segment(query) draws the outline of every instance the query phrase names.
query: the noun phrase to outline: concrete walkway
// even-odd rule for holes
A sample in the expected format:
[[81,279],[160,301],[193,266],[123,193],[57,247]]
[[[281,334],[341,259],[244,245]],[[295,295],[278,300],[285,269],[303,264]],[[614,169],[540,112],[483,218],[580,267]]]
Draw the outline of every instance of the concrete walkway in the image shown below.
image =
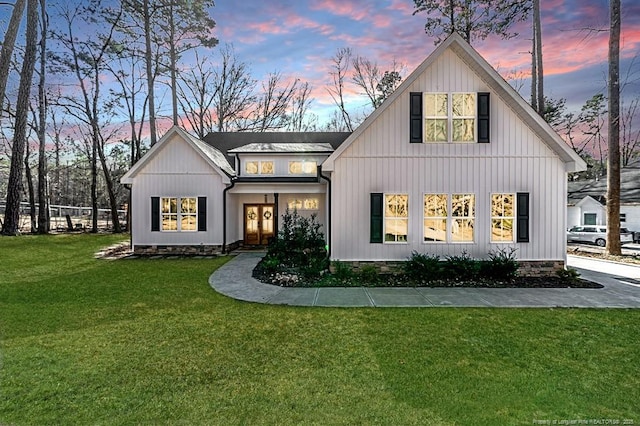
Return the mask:
[[238,300],[260,303],[297,306],[348,307],[516,307],[546,308],[563,307],[590,308],[640,308],[640,268],[616,263],[598,261],[592,262],[576,256],[569,256],[568,265],[577,269],[584,278],[604,285],[603,289],[591,289],[541,288],[537,289],[503,288],[498,289],[482,288],[368,288],[364,287],[350,288],[287,288],[261,283],[252,277],[252,271],[264,253],[241,253],[213,273],[209,280],[210,285],[219,293]]

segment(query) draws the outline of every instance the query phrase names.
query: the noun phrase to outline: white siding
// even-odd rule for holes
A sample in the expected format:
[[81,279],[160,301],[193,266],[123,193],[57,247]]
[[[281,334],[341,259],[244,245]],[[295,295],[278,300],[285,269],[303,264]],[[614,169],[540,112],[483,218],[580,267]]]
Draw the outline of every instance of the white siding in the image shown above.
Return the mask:
[[[138,173],[132,186],[132,233],[133,245],[221,245],[223,240],[222,229],[223,218],[222,199],[222,192],[225,187],[219,174],[181,138],[175,137],[166,144],[160,152]],[[153,196],[162,197],[191,197],[203,196],[207,197],[207,232],[151,232],[151,200]]]
[[[437,253],[443,255],[460,254],[463,250],[475,257],[485,257],[488,251],[506,246],[489,242],[490,213],[490,194],[497,192],[528,192],[530,196],[530,243],[514,243],[510,245],[517,248],[517,257],[523,260],[551,259],[560,260],[565,258],[566,194],[566,180],[565,165],[552,150],[531,131],[499,96],[491,92],[491,144],[409,144],[409,92],[472,92],[489,91],[487,86],[454,52],[446,51],[434,63],[349,146],[335,162],[333,174],[332,239],[332,258],[346,260],[403,260],[413,251]],[[471,244],[426,244],[422,242],[423,194],[428,192],[447,193],[475,193],[476,199],[475,241]],[[409,241],[405,244],[369,244],[370,196],[372,192],[409,193]]]

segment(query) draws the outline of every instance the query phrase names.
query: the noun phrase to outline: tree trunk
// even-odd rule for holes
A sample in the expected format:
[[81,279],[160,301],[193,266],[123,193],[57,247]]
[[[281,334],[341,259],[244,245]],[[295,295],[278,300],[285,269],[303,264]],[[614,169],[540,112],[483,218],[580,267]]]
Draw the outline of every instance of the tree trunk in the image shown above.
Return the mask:
[[2,232],[5,235],[14,235],[18,233],[21,193],[22,171],[27,133],[27,118],[29,107],[29,99],[32,79],[35,66],[38,25],[38,19],[37,0],[28,0],[27,9],[26,45],[20,76],[20,80],[16,108],[16,114],[9,180],[8,180],[5,216]]
[[2,114],[3,106],[9,73],[14,47],[23,13],[26,0],[17,0],[14,6],[10,20],[6,31],[4,40],[2,43],[2,49],[0,53],[0,117]]
[[30,229],[30,233],[35,233],[37,229],[37,218],[35,200],[35,193],[32,174],[30,164],[29,166],[30,149],[29,142],[25,146],[25,157],[24,162],[25,172],[25,176],[27,184],[28,201],[29,205]]
[[620,232],[620,149],[619,145],[620,131],[620,91],[619,72],[620,38],[621,19],[620,10],[620,0],[610,0],[610,23],[608,97],[609,101],[608,132],[608,155],[607,192],[607,223],[608,227],[607,240],[608,254],[621,255]]
[[92,138],[91,165],[91,194],[92,216],[92,222],[91,233],[98,233],[98,207],[97,184],[97,145],[98,143],[94,135]]
[[544,75],[543,70],[542,45],[540,8],[540,0],[533,0],[534,15],[535,23],[535,42],[534,44],[535,48],[537,87],[536,86],[537,96],[537,111],[540,116],[544,116],[545,107],[544,98],[544,90],[543,79]]
[[155,76],[153,72],[152,65],[151,29],[151,18],[149,10],[149,0],[143,0],[144,28],[145,26],[145,56],[147,79],[148,94],[149,100],[148,104],[149,110],[150,145],[153,146],[157,142],[155,113],[154,90],[154,84]]
[[49,215],[49,203],[47,179],[47,163],[45,150],[46,142],[45,138],[46,120],[46,95],[45,90],[46,68],[46,47],[47,29],[46,6],[46,0],[40,0],[41,18],[40,64],[39,95],[39,122],[38,130],[39,148],[38,171],[38,223],[37,230],[39,234],[44,234],[48,233],[50,228]]
[[107,190],[111,213],[111,217],[113,228],[114,233],[118,233],[122,232],[119,220],[118,213],[118,208],[117,201],[114,189],[113,181],[108,166],[104,152],[103,144],[98,151],[99,158],[103,172],[104,177],[106,184]]
[[177,77],[176,73],[177,61],[176,42],[175,25],[173,3],[170,3],[169,25],[170,33],[170,62],[171,84],[173,115],[173,125],[178,126],[178,111],[177,88]]

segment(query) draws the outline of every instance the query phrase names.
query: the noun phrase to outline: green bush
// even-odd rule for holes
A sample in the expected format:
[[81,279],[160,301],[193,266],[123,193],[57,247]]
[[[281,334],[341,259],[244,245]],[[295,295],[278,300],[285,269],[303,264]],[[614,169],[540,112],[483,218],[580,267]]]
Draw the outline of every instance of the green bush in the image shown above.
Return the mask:
[[458,281],[465,281],[474,280],[480,277],[481,261],[471,258],[467,252],[463,251],[460,255],[447,256],[444,267],[444,276]]
[[431,281],[440,279],[443,275],[443,262],[441,262],[438,255],[433,255],[420,253],[413,251],[411,255],[404,264],[403,267],[404,274],[411,280],[417,282]]
[[516,278],[518,273],[519,265],[516,260],[515,253],[517,249],[513,248],[504,248],[488,252],[489,260],[480,261],[480,277],[490,279],[504,281],[510,281]]
[[372,265],[365,265],[360,268],[357,274],[358,280],[361,284],[370,285],[375,285],[381,282],[381,277],[376,267]]
[[568,267],[569,268],[564,269],[560,269],[556,271],[556,275],[564,282],[568,284],[571,284],[576,282],[579,280],[580,274],[576,269]]
[[338,283],[343,284],[351,284],[355,276],[355,274],[350,264],[344,262],[338,261],[332,261],[333,271],[331,275],[333,279]]

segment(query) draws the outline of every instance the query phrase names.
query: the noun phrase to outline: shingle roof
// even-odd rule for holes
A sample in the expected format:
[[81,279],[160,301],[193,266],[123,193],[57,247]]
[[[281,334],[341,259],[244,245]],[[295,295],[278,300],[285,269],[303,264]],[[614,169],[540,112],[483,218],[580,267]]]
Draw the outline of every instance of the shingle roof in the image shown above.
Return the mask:
[[[569,204],[574,204],[581,200],[588,195],[606,205],[607,181],[606,175],[597,180],[581,181],[568,182],[568,200]],[[640,167],[637,166],[633,167],[629,167],[621,169],[621,203],[640,203]]]
[[227,151],[230,153],[261,153],[265,152],[276,153],[288,153],[293,152],[298,153],[311,152],[330,153],[334,150],[329,143],[252,143]]

